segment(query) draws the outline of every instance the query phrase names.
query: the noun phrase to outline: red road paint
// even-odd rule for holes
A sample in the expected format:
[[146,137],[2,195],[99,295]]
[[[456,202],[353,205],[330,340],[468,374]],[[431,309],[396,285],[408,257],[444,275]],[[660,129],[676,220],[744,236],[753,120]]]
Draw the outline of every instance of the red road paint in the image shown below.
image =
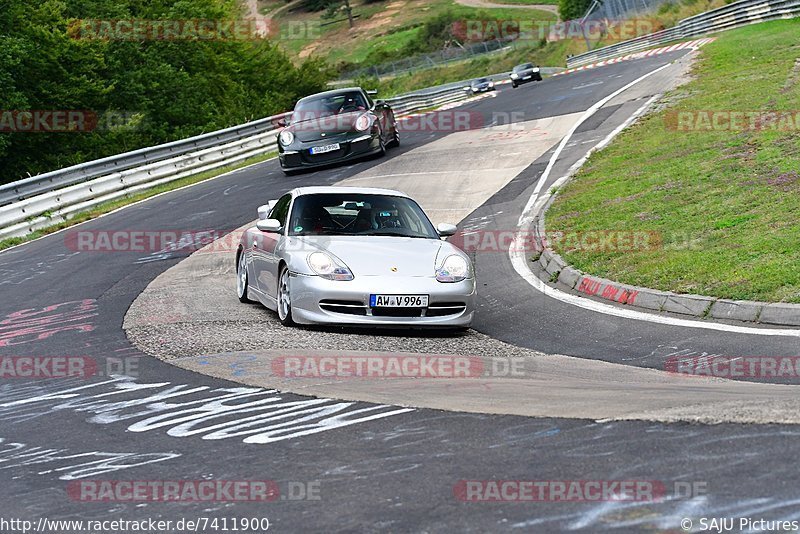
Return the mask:
[[35,309],[26,309],[11,313],[4,320],[0,321],[0,347],[18,345],[46,339],[60,332],[72,331],[85,332],[93,331],[95,327],[90,319],[98,315],[96,301],[92,299],[79,300],[48,306],[39,310]]
[[637,291],[622,287],[618,287],[612,284],[607,284],[601,281],[585,275],[578,283],[576,290],[587,295],[596,296],[619,303],[633,305],[640,291]]

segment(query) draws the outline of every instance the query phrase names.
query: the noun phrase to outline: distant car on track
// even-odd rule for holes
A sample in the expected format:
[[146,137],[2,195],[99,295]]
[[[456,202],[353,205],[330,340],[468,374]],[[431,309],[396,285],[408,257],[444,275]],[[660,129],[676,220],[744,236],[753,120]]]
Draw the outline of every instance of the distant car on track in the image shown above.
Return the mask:
[[416,327],[468,327],[473,320],[476,290],[473,266],[468,256],[454,245],[442,239],[457,232],[454,225],[442,224],[435,228],[418,204],[404,193],[384,189],[340,187],[307,187],[296,189],[260,208],[257,224],[242,234],[236,257],[238,298],[243,302],[257,301],[276,312],[283,325],[324,323],[386,326],[397,325]]
[[471,82],[470,86],[466,89],[473,94],[481,93],[495,90],[495,83],[488,78],[479,78]]
[[533,81],[542,81],[542,77],[540,72],[540,68],[530,63],[526,63],[515,66],[510,74],[512,86],[515,88],[519,85]]
[[388,147],[400,145],[400,138],[394,112],[388,104],[381,100],[372,101],[370,93],[360,88],[355,87],[324,92],[306,97],[298,101],[288,121],[279,122],[283,128],[278,137],[279,162],[283,170],[288,174],[297,169],[310,168],[353,160],[374,154],[385,154]]

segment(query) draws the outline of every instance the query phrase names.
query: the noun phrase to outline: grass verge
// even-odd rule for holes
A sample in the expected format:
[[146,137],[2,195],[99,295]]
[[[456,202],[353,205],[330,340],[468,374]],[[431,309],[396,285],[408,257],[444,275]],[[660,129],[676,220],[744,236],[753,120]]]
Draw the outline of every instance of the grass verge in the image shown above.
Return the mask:
[[[704,47],[694,70],[694,79],[677,91],[682,97],[672,108],[649,115],[617,137],[609,147],[591,157],[571,183],[561,189],[547,216],[548,232],[591,232],[595,231],[650,232],[662,241],[660,246],[630,250],[588,250],[556,243],[555,247],[567,261],[584,271],[630,284],[683,293],[696,293],[725,298],[800,303],[800,134],[800,44],[800,19],[758,24],[719,34],[715,42]],[[774,128],[724,128],[699,122],[700,112],[745,112],[791,112],[790,119],[776,122]],[[693,121],[675,122],[682,112]]]
[[163,193],[211,179],[225,173],[257,163],[271,159],[277,156],[277,152],[272,152],[267,154],[250,158],[238,164],[232,165],[190,176],[111,201],[99,205],[89,210],[79,212],[65,221],[51,225],[22,237],[17,237],[0,240],[0,251],[38,238],[95,218],[125,206],[154,196]]

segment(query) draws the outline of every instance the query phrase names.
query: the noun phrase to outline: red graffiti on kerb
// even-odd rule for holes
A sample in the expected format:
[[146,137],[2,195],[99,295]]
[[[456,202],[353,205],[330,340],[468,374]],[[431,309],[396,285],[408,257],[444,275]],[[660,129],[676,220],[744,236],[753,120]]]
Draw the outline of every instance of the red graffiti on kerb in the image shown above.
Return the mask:
[[93,324],[86,320],[98,315],[96,302],[93,298],[47,306],[41,309],[26,309],[14,312],[6,316],[4,320],[0,321],[0,347],[23,344],[45,339],[60,332],[69,331],[89,332],[95,329]]

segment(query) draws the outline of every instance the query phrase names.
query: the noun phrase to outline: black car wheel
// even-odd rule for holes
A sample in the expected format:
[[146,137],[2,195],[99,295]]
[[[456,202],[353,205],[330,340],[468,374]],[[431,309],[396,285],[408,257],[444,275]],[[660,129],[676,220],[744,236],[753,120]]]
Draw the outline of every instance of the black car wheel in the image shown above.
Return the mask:
[[512,83],[512,88],[517,88],[517,83],[513,82]]
[[387,153],[386,143],[384,142],[382,133],[379,136],[379,143],[380,149],[378,153],[379,157],[384,157]]
[[396,123],[393,127],[392,134],[392,139],[389,144],[388,146],[391,147],[399,147],[400,145],[400,136],[397,127]]

